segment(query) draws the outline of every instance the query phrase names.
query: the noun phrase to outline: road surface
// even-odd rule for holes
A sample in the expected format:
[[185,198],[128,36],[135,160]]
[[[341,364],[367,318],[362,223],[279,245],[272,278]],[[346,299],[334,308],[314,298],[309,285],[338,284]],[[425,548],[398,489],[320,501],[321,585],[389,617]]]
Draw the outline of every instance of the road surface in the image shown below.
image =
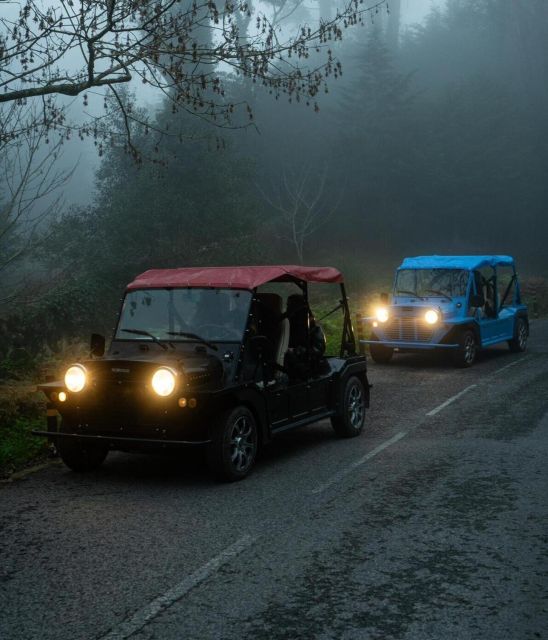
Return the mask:
[[548,321],[535,321],[527,354],[512,354],[504,347],[488,350],[473,368],[459,371],[439,357],[398,356],[388,367],[371,364],[372,400],[366,432],[358,439],[338,441],[326,421],[285,436],[264,451],[255,471],[246,481],[225,486],[214,483],[200,460],[191,452],[182,460],[112,453],[103,468],[89,475],[76,475],[57,464],[0,488],[0,639],[5,640],[138,640],[281,639],[410,640],[534,640],[548,636]]

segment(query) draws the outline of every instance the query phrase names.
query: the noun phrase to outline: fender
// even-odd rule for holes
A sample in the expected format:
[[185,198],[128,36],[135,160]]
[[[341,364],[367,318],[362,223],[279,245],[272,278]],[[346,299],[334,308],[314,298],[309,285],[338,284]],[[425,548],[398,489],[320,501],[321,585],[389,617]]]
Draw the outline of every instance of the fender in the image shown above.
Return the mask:
[[340,369],[337,376],[333,391],[333,408],[338,411],[342,402],[342,394],[346,383],[349,377],[353,375],[359,378],[364,386],[366,407],[370,407],[370,389],[372,385],[370,385],[367,374],[367,363],[365,357],[360,356],[347,360]]
[[458,337],[462,332],[464,330],[471,330],[474,334],[478,345],[481,345],[481,336],[479,323],[473,319],[468,318],[463,321],[452,325],[441,341],[442,344],[452,344],[458,342]]
[[[270,439],[270,432],[268,426],[268,418],[265,397],[252,386],[245,385],[240,387],[233,388],[229,390],[220,392],[214,400],[216,409],[227,410],[239,405],[244,405],[252,412],[257,422],[262,443],[267,443]],[[211,430],[215,428],[215,420],[211,420],[209,431],[211,438]]]
[[[529,320],[528,313],[527,309],[521,309],[519,310],[518,310],[515,316],[516,320],[518,318],[523,318],[527,325],[527,329],[529,333]],[[515,322],[514,325],[515,327]]]

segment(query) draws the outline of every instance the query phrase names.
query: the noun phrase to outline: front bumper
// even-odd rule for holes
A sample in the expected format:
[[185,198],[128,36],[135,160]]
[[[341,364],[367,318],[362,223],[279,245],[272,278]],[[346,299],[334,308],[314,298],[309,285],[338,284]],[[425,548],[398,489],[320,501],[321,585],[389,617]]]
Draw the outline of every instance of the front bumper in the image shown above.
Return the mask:
[[72,438],[82,440],[99,442],[121,448],[137,446],[143,445],[148,446],[165,447],[183,445],[202,445],[210,443],[212,440],[177,440],[154,438],[141,438],[125,436],[117,436],[93,434],[86,434],[71,432],[57,432],[38,430],[32,430],[33,435],[49,437],[54,443],[57,438]]
[[412,342],[408,341],[398,341],[376,340],[367,340],[361,339],[360,344],[375,344],[393,348],[430,350],[433,349],[441,348],[448,349],[455,349],[459,347],[459,344],[447,343]]

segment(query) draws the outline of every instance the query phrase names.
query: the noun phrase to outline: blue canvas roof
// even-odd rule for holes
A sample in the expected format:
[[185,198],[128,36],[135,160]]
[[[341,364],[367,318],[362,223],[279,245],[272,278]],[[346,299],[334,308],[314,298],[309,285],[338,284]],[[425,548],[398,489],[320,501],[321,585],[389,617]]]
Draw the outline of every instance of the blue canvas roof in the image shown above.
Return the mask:
[[487,266],[511,266],[515,263],[511,256],[499,255],[478,255],[456,256],[443,256],[434,255],[430,256],[421,256],[405,258],[398,269],[456,269],[472,270]]

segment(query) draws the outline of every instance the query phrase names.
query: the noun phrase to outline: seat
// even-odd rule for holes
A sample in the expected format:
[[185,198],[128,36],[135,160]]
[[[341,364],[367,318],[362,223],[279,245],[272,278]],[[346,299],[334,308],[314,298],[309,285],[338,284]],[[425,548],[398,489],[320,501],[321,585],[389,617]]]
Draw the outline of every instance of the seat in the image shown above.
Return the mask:
[[272,346],[271,363],[276,365],[275,370],[267,378],[279,378],[282,372],[281,369],[283,367],[285,355],[288,349],[290,330],[289,322],[286,318],[282,319],[282,299],[280,295],[272,293],[260,293],[256,295],[258,314],[258,327],[259,333],[263,335],[268,339]]
[[285,316],[288,318],[290,325],[289,348],[294,349],[300,347],[305,348],[308,342],[309,320],[309,312],[303,295],[299,294],[293,294],[288,297]]
[[280,322],[280,333],[277,348],[275,354],[275,362],[278,367],[275,373],[276,378],[280,377],[284,366],[285,356],[289,346],[290,328],[289,319],[285,318]]

